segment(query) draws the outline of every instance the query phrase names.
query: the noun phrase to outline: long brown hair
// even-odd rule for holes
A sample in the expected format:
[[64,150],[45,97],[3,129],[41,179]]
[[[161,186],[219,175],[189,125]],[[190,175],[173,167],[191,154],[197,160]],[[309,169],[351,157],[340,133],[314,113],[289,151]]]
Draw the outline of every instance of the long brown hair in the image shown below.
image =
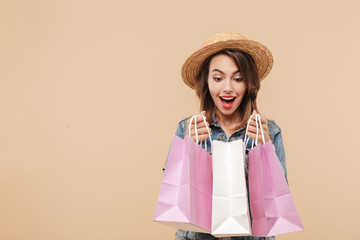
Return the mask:
[[245,94],[240,105],[237,110],[240,114],[241,118],[235,130],[247,125],[246,124],[253,110],[255,110],[258,112],[256,100],[257,94],[260,88],[260,82],[257,69],[254,61],[252,57],[248,54],[244,52],[237,50],[228,49],[224,49],[212,55],[205,60],[202,65],[198,74],[197,81],[195,87],[196,93],[200,101],[200,111],[206,111],[206,116],[210,123],[212,122],[215,115],[216,108],[209,91],[208,82],[209,68],[211,59],[216,56],[221,54],[226,55],[233,59],[239,70],[245,82],[246,90]]

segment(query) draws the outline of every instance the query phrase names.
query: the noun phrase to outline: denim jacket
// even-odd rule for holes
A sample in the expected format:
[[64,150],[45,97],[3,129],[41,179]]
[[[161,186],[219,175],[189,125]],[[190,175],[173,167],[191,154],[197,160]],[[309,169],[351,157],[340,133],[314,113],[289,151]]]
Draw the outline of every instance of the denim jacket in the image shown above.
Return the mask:
[[[285,154],[281,132],[281,130],[277,124],[272,120],[268,120],[268,124],[270,137],[276,153],[283,169],[286,180],[287,182],[287,174],[285,158]],[[210,123],[211,133],[211,139],[226,142],[230,142],[241,139],[244,140],[246,127],[243,127],[231,134],[228,140],[226,134],[221,127],[216,118],[212,121],[214,122]],[[183,239],[217,239],[210,234],[190,232],[181,230],[178,230],[176,234],[178,240],[183,238],[179,237],[181,236],[185,237]],[[190,118],[186,118],[179,123],[175,133],[176,137],[177,136],[184,139],[187,133],[185,133],[187,125],[187,120]],[[251,137],[248,142],[246,147],[245,168],[245,175],[247,184],[248,186],[248,153],[251,148],[253,139]],[[275,239],[274,237],[270,237],[266,238],[247,236],[241,237],[231,237],[232,240],[246,240]],[[210,139],[208,137],[206,140],[207,146],[207,150],[211,155],[211,146]],[[204,140],[201,145],[205,150],[205,145]],[[166,168],[166,162],[165,165]]]

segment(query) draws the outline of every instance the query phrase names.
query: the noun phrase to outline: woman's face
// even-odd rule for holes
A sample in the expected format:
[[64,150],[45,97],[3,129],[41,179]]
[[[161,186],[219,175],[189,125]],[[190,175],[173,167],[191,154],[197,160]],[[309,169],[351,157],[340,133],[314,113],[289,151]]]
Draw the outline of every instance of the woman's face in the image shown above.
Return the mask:
[[210,94],[216,107],[216,111],[221,119],[235,117],[235,115],[239,114],[237,110],[240,105],[244,95],[245,95],[246,89],[245,83],[239,70],[233,59],[226,55],[221,54],[216,56],[211,59],[209,69],[208,83],[209,89]]

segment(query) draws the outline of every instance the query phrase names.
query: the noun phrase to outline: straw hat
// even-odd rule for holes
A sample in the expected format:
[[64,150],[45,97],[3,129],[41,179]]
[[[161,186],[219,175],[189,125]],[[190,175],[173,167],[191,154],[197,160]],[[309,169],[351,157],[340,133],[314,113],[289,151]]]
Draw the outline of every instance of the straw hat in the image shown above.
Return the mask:
[[264,79],[267,76],[271,69],[273,64],[273,57],[271,53],[265,46],[258,42],[250,40],[239,34],[235,33],[228,32],[226,33],[220,33],[213,36],[203,43],[202,47],[191,55],[185,62],[182,67],[182,77],[184,82],[190,87],[194,89],[197,76],[200,69],[202,63],[210,56],[221,50],[228,49],[240,50],[247,53],[252,56],[255,62],[256,66],[258,70],[260,81]]

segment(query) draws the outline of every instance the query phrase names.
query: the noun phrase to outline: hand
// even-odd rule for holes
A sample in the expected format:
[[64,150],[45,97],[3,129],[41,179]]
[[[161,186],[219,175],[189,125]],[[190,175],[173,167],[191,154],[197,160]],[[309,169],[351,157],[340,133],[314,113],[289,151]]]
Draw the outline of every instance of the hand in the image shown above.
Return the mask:
[[[248,136],[255,140],[256,138],[256,131],[257,133],[256,126],[255,114],[257,114],[257,113],[254,109],[253,113],[255,113],[251,120],[249,124],[248,131]],[[262,126],[264,134],[265,142],[265,143],[271,140],[268,128],[268,122],[266,118],[262,116],[260,116]],[[258,144],[263,144],[262,136],[261,131],[259,124],[258,125]]]
[[[209,124],[206,120],[206,118],[204,115],[205,112],[201,112],[201,113],[197,115],[196,122],[197,127],[198,139],[200,141],[210,137],[207,129],[205,125],[204,118],[211,134],[211,130],[209,126]],[[195,118],[194,118],[191,125],[190,137],[196,142],[195,125]],[[189,134],[189,125],[190,119],[188,119],[187,122],[187,127],[185,132],[185,136],[188,136]]]

